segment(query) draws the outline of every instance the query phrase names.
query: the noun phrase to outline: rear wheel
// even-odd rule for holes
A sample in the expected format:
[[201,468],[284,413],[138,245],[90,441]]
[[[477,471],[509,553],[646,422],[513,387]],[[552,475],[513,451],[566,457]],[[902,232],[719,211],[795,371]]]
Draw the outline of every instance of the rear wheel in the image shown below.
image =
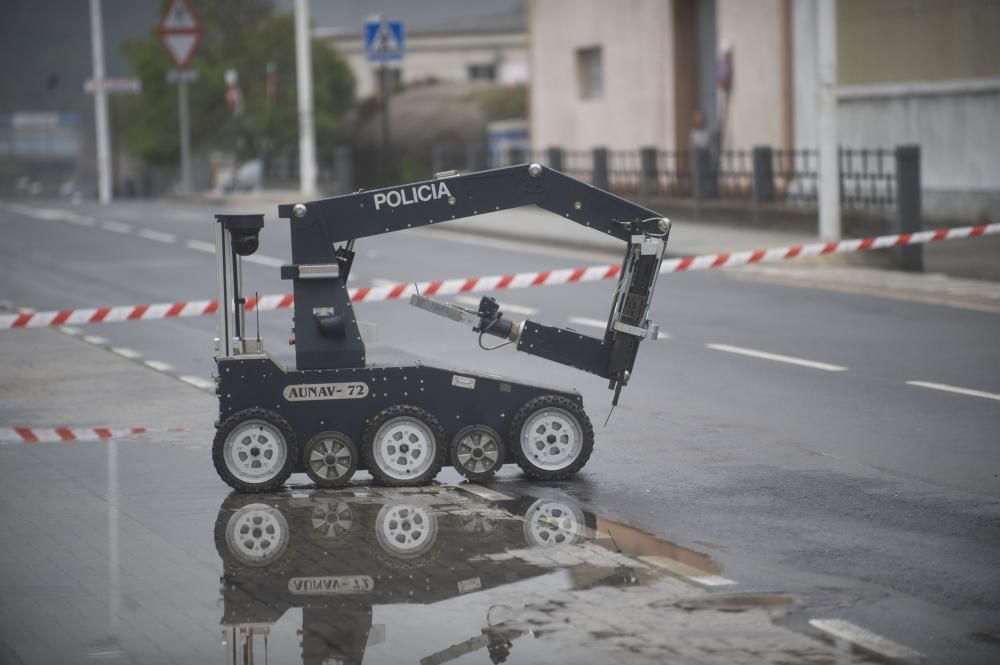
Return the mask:
[[445,453],[443,429],[437,419],[423,408],[407,405],[398,405],[384,409],[369,422],[364,436],[363,449],[369,471],[378,481],[391,486],[413,486],[427,483],[435,477],[443,465]]
[[510,442],[518,464],[529,477],[541,480],[555,480],[570,477],[585,465],[593,451],[594,435],[592,424],[580,405],[572,400],[554,395],[545,395],[530,400],[516,412],[512,421]]
[[347,483],[355,472],[359,459],[357,448],[350,438],[340,432],[329,431],[316,434],[306,445],[303,450],[303,463],[308,476],[319,488],[332,488],[341,486]]
[[498,432],[486,425],[472,425],[462,429],[453,438],[451,449],[451,462],[455,469],[470,480],[478,482],[492,478],[504,463],[504,445]]
[[213,445],[213,460],[216,470],[225,482],[237,490],[248,492],[260,492],[271,491],[280,487],[292,472],[295,461],[296,442],[294,433],[288,423],[283,418],[272,412],[261,408],[251,408],[232,415],[219,426]]

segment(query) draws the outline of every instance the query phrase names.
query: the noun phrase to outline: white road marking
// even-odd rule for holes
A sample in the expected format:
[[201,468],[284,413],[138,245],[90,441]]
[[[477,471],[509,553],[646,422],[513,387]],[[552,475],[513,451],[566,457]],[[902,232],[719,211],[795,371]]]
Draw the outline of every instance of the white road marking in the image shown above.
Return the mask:
[[215,244],[194,239],[190,239],[184,242],[186,247],[203,252],[215,253]]
[[59,327],[59,331],[67,335],[74,336],[78,336],[82,334],[82,331],[78,328],[66,326]]
[[378,288],[388,286],[393,286],[400,282],[396,280],[392,280],[380,278],[371,278],[371,283],[372,287]]
[[495,491],[475,484],[465,483],[454,485],[454,487],[466,491],[479,497],[491,501],[506,501],[513,500],[513,497]]
[[290,262],[281,259],[264,255],[253,254],[253,255],[242,257],[245,261],[271,267],[278,267],[278,268]]
[[810,619],[810,625],[835,637],[850,642],[868,650],[889,658],[899,659],[912,661],[925,659],[924,654],[841,619]]
[[712,574],[671,558],[657,555],[638,556],[640,561],[657,567],[705,586],[724,586],[737,584],[737,582],[721,576]]
[[[508,313],[529,316],[537,314],[540,311],[536,308],[508,303],[498,302],[504,313]],[[478,306],[481,299],[470,296],[458,296],[453,299],[461,304]]]
[[141,358],[142,354],[135,350],[123,347],[114,347],[110,348],[111,352],[128,359],[133,359]]
[[964,395],[989,399],[1000,401],[1000,394],[993,393],[943,384],[930,382],[918,381],[907,381],[906,384],[909,385]]
[[95,345],[104,345],[108,343],[108,340],[105,338],[97,336],[86,335],[83,336],[83,340],[88,343]]
[[105,230],[119,233],[128,234],[133,231],[133,227],[128,224],[106,220],[101,222],[100,223],[100,227]]
[[[569,323],[584,326],[597,328],[605,331],[607,327],[607,321],[584,317],[569,317]],[[670,334],[662,331],[658,331],[656,339],[669,339],[671,338]]]
[[569,317],[569,322],[573,324],[602,329],[607,329],[607,321],[583,317]]
[[172,243],[176,242],[176,236],[172,234],[149,229],[143,229],[138,232],[138,236],[148,239],[165,243]]
[[171,372],[174,368],[173,366],[167,363],[161,361],[151,360],[144,361],[144,365],[148,367],[157,371],[164,372]]
[[799,358],[723,344],[706,344],[707,348],[720,351],[748,356],[827,371],[847,371],[848,368],[831,364]]
[[66,222],[80,226],[88,227],[92,227],[96,226],[97,222],[92,217],[84,216],[74,216],[72,217],[66,217],[65,220]]
[[209,390],[213,390],[215,387],[215,381],[196,376],[181,376],[178,377],[181,381],[200,389]]

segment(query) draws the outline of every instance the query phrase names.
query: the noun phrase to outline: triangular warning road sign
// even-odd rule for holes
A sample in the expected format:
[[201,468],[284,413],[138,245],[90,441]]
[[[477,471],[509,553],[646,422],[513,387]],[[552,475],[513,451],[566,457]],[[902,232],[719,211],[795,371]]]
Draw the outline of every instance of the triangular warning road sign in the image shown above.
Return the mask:
[[172,0],[168,8],[159,25],[160,32],[185,31],[196,31],[200,30],[200,25],[191,8],[185,0]]
[[161,38],[170,56],[176,67],[183,69],[189,64],[194,51],[197,46],[200,39],[200,33],[162,33]]

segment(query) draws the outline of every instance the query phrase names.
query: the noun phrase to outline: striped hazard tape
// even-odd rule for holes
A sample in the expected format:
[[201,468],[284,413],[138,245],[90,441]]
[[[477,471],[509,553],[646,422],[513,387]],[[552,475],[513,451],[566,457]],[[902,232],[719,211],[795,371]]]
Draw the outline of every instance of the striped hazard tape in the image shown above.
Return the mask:
[[[1000,223],[920,232],[911,234],[897,234],[751,251],[693,256],[664,260],[661,266],[661,274],[734,267],[753,264],[921,244],[938,241],[1000,234]],[[447,295],[608,280],[618,278],[621,267],[617,264],[415,283],[400,283],[376,287],[354,288],[349,290],[352,302],[377,302],[407,298],[417,292],[426,295]],[[52,311],[0,315],[0,330],[8,329],[175,318],[210,315],[218,310],[217,300],[194,301]],[[295,302],[291,293],[247,298],[246,309],[264,311],[291,308]]]
[[86,441],[93,441],[113,439],[144,434],[150,431],[145,428],[107,428],[103,427],[89,428],[72,428],[64,426],[54,428],[0,427],[0,444],[20,442],[25,443]]

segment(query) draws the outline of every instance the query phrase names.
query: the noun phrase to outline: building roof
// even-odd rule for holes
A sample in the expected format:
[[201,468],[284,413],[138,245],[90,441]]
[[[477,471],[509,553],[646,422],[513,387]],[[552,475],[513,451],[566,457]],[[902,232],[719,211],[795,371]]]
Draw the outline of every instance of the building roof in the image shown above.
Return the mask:
[[[468,3],[473,7],[485,5],[487,9],[495,10],[497,6],[506,4],[507,8],[502,11],[489,11],[472,14],[451,15],[429,20],[425,17],[417,17],[410,21],[402,14],[398,15],[388,12],[382,14],[388,17],[405,22],[407,35],[418,36],[460,35],[500,33],[521,33],[525,31],[525,24],[523,6],[520,0],[509,0],[505,3],[494,2],[488,3]],[[313,31],[314,36],[330,38],[360,38],[362,24],[370,19],[372,15],[367,15],[355,24],[324,25],[317,20],[313,21],[317,26]]]

